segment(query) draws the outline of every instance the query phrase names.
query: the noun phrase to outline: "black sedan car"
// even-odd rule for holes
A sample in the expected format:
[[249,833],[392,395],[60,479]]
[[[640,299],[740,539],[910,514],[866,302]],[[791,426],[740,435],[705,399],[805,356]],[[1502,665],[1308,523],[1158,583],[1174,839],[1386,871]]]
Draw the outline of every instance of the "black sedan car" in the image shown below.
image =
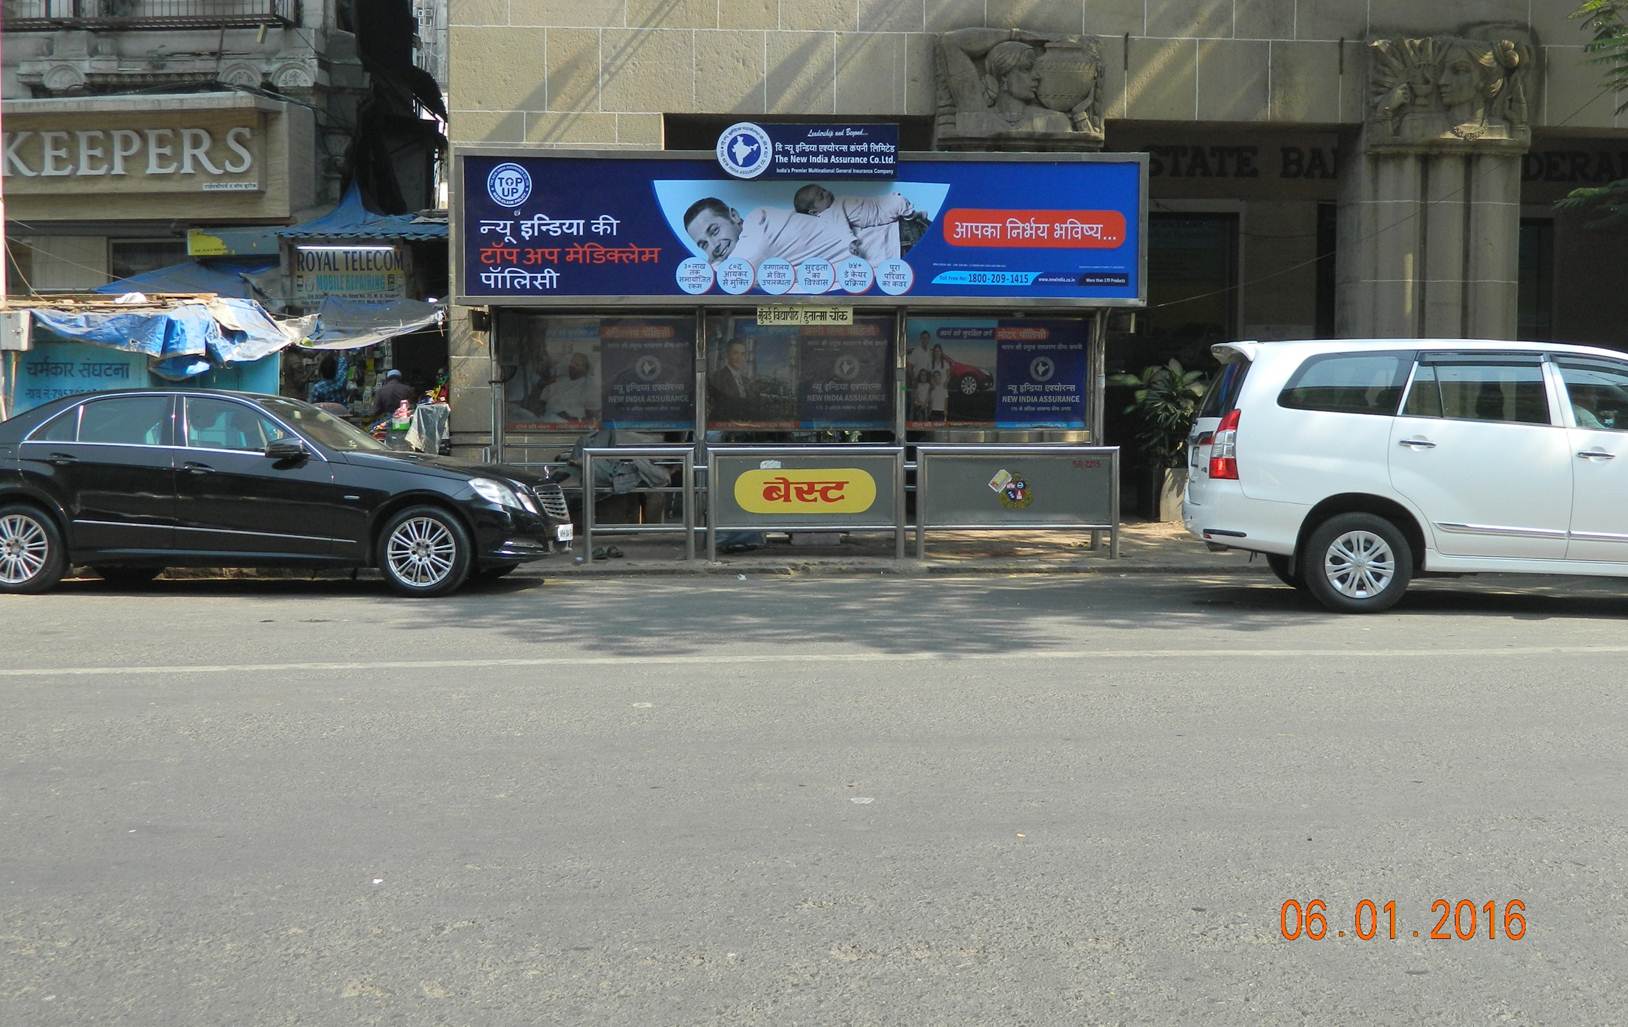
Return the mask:
[[39,592],[51,588],[72,564],[87,564],[108,580],[137,583],[155,577],[165,566],[373,566],[399,594],[430,597],[453,591],[472,576],[495,577],[570,544],[573,530],[558,482],[514,468],[394,451],[346,422],[309,404],[281,397],[198,390],[144,390],[96,393],[59,399],[0,423],[0,592]]

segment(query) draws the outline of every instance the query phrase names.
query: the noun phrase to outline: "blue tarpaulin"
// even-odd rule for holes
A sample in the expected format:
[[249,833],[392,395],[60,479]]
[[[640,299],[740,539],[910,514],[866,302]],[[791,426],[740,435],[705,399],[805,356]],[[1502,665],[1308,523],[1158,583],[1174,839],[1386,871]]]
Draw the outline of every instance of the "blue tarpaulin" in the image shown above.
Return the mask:
[[152,373],[171,380],[181,380],[207,371],[212,367],[256,361],[289,345],[297,334],[280,328],[253,300],[221,298],[207,303],[202,301],[179,302],[160,308],[132,304],[131,310],[89,310],[33,308],[34,329],[62,339],[144,354],[149,358]]
[[444,218],[413,215],[389,215],[374,213],[365,208],[359,188],[352,184],[335,210],[316,219],[278,231],[280,238],[301,240],[361,240],[365,239],[444,240],[449,236],[448,225]]
[[100,286],[94,292],[119,296],[131,292],[196,294],[213,293],[224,297],[254,299],[253,286],[242,276],[263,272],[278,265],[275,258],[257,258],[248,260],[216,259],[207,264],[191,260],[146,272]]

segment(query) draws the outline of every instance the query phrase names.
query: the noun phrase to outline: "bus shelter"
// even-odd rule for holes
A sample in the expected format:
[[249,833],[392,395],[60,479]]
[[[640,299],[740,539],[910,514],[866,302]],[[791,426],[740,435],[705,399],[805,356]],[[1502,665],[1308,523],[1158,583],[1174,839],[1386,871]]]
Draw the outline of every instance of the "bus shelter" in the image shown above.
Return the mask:
[[[733,446],[880,446],[959,445],[1102,444],[1105,319],[1110,310],[1145,304],[1146,155],[898,153],[868,125],[847,130],[860,138],[845,142],[841,126],[805,126],[801,141],[787,141],[791,127],[743,125],[720,135],[718,151],[606,152],[474,147],[454,152],[455,302],[480,309],[490,333],[493,457],[518,464],[544,463],[585,448],[693,446],[693,467],[704,470],[710,449]],[[600,455],[599,486],[637,492],[661,480],[640,458],[610,461]]]

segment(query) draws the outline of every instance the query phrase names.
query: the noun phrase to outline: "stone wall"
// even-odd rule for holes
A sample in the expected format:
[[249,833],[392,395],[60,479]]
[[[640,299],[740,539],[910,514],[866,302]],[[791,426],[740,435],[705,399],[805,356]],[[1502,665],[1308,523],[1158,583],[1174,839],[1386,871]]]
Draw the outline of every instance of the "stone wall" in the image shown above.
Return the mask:
[[659,147],[663,114],[932,115],[932,34],[975,25],[1100,36],[1104,56],[1103,113],[1113,120],[1281,125],[1358,125],[1363,119],[1364,39],[1455,30],[1472,23],[1504,22],[1531,35],[1539,45],[1532,127],[1583,130],[1626,127],[1610,95],[1599,95],[1600,69],[1583,61],[1584,34],[1567,18],[1570,2],[1514,0],[1170,0],[451,0],[451,132],[454,142],[621,148]]

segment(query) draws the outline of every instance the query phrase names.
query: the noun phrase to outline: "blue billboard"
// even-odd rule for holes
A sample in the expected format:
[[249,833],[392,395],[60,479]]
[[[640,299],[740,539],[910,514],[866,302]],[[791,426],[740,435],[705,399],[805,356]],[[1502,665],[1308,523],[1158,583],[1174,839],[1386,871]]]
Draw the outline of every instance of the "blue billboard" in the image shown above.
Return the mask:
[[766,297],[823,297],[848,306],[934,298],[965,303],[1139,305],[1145,297],[1142,260],[1146,157],[1138,154],[1010,159],[916,156],[899,161],[896,178],[884,181],[825,178],[739,180],[722,174],[715,157],[504,153],[459,153],[457,294],[462,303],[564,305],[603,300],[661,303],[755,303]]

